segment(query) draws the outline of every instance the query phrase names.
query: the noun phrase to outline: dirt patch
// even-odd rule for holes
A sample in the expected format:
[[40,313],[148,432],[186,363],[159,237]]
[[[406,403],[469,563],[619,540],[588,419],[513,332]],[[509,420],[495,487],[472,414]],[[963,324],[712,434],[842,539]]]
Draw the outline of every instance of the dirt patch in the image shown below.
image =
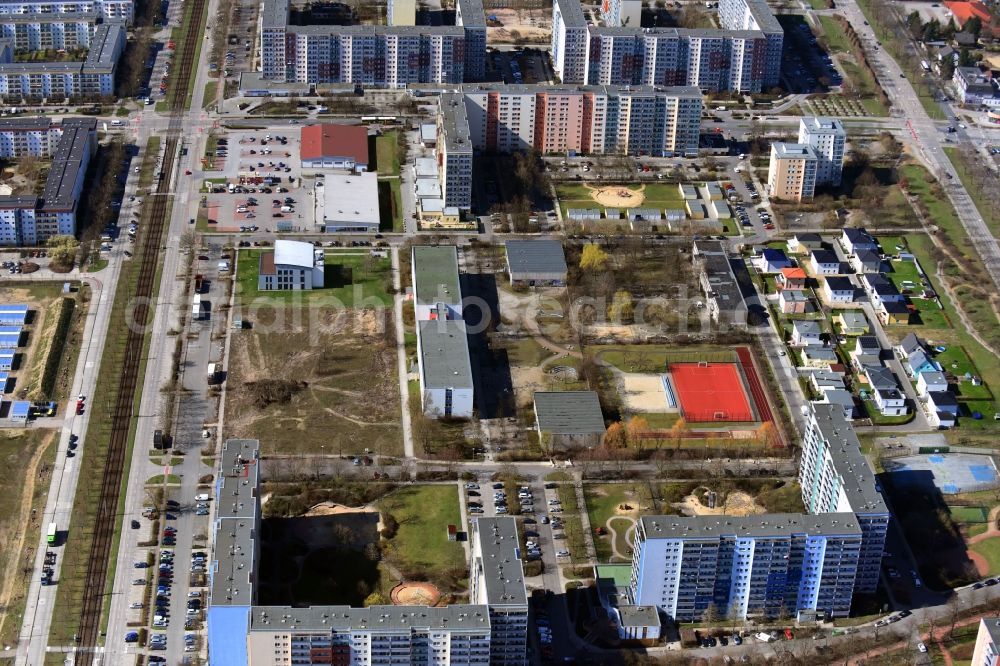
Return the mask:
[[616,186],[605,188],[595,188],[587,185],[587,188],[590,192],[591,198],[597,203],[606,207],[621,207],[634,208],[640,206],[645,199],[645,185],[641,185],[638,189],[634,189],[622,186]]
[[379,514],[379,520],[377,524],[377,528],[380,532],[384,526],[381,519],[381,513],[375,508],[366,506],[362,507],[351,507],[329,502],[322,502],[310,508],[303,516],[304,517],[339,515],[366,513],[374,513]]
[[[683,498],[682,501],[673,505],[681,511],[683,515],[689,516],[708,515],[720,515],[745,516],[765,513],[765,508],[757,503],[751,495],[741,491],[735,491],[729,492],[721,503],[717,503],[714,508],[709,506],[708,496],[711,491],[706,488],[697,488],[694,493]],[[702,503],[704,498],[706,503]]]
[[551,34],[551,10],[541,9],[512,9],[498,8],[485,11],[490,20],[488,24],[488,38],[491,43],[505,43],[522,42],[533,43],[549,41]]
[[[379,455],[396,455],[402,451],[395,349],[385,342],[393,335],[390,319],[383,310],[362,311],[354,310],[312,309],[296,312],[292,306],[276,312],[275,323],[234,334],[227,380],[226,436],[261,439],[265,455],[286,454],[361,454],[366,450]],[[268,388],[266,400],[261,400],[261,387]],[[387,319],[389,331],[382,329]],[[284,386],[295,389],[276,391]]]
[[435,606],[440,600],[441,594],[437,587],[431,583],[425,582],[404,582],[393,588],[390,594],[391,601],[395,605],[412,605]]

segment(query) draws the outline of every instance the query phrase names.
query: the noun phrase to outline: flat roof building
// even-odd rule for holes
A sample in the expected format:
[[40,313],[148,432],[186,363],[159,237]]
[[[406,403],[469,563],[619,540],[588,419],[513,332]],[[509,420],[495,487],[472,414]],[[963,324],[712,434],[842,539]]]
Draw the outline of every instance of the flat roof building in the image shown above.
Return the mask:
[[771,147],[767,186],[771,197],[778,200],[799,202],[813,199],[817,178],[817,156],[811,145],[774,142]]
[[567,277],[567,268],[563,246],[559,240],[507,240],[505,244],[508,273],[512,283],[526,283],[530,285],[565,285]]
[[536,391],[533,395],[535,418],[535,427],[539,434],[539,440],[544,450],[563,450],[575,448],[589,448],[599,445],[605,432],[605,423],[598,395],[595,391]]
[[379,231],[381,219],[379,210],[378,177],[376,172],[361,172],[347,175],[329,173],[324,175],[322,185],[322,204],[321,215],[317,216],[318,224],[327,232],[356,232],[375,233]]
[[281,290],[310,290],[324,287],[325,277],[325,252],[311,243],[287,240],[275,240],[273,251],[264,251],[259,255],[258,290],[262,291]]

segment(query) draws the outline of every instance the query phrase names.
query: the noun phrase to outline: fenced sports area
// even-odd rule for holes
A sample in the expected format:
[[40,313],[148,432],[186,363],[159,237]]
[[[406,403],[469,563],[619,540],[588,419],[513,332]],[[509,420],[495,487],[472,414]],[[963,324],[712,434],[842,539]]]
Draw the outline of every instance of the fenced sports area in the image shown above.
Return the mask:
[[751,422],[757,420],[740,371],[736,363],[700,360],[695,362],[670,363],[668,368],[681,413],[688,422]]

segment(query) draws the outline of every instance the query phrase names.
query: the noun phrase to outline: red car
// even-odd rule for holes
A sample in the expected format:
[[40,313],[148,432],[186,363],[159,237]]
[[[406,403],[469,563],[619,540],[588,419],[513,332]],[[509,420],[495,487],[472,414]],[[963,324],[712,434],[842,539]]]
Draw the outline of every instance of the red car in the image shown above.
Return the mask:
[[80,399],[77,400],[76,408],[76,412],[78,415],[83,414],[84,410],[84,400]]

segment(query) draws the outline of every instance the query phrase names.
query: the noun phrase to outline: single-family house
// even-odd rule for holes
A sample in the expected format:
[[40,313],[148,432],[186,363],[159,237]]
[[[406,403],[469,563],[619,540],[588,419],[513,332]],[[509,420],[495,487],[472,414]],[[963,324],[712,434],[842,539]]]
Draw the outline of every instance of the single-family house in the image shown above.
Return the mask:
[[809,383],[813,390],[818,393],[822,393],[828,389],[842,389],[846,388],[843,375],[829,370],[817,370],[810,373],[809,379]]
[[814,250],[810,256],[810,267],[813,273],[817,275],[837,275],[842,274],[841,263],[835,252],[828,250]]
[[924,398],[928,393],[947,392],[949,386],[946,378],[943,372],[932,370],[921,371],[917,376],[917,390],[919,395]]
[[874,402],[883,416],[901,416],[908,413],[904,394],[897,388],[889,389],[874,389],[873,394]]
[[866,380],[870,388],[873,390],[881,388],[883,389],[898,388],[898,384],[895,376],[891,370],[883,365],[867,364],[861,368],[861,374]]
[[927,410],[930,417],[929,419],[932,424],[940,428],[953,427],[959,413],[959,404],[955,395],[950,392],[929,392],[926,397]]
[[839,326],[842,333],[847,336],[853,336],[864,335],[870,333],[870,325],[864,313],[860,311],[849,311],[840,311],[833,318],[834,322]]
[[841,244],[848,254],[855,254],[860,251],[878,251],[878,244],[874,238],[863,228],[844,228],[840,240]]
[[779,292],[778,298],[780,311],[784,314],[802,314],[809,311],[809,299],[804,291],[796,289],[785,289]]
[[913,353],[917,351],[925,351],[925,348],[917,335],[913,333],[909,333],[904,337],[896,348],[896,350],[902,359],[906,359]]
[[839,358],[834,350],[827,347],[817,346],[807,346],[802,348],[801,353],[801,361],[802,367],[808,368],[823,369],[829,368],[830,365],[838,362]]
[[792,323],[793,327],[791,337],[792,346],[821,346],[823,343],[821,337],[821,328],[818,322],[809,320],[794,320]]
[[862,285],[872,304],[877,308],[880,303],[893,302],[901,302],[905,303],[905,298],[897,289],[895,285],[882,274],[868,273],[861,276]]
[[841,388],[826,388],[822,393],[822,398],[816,402],[823,404],[827,404],[838,405],[842,407],[845,419],[851,420],[855,418],[855,404],[854,397],[848,390]]
[[593,391],[558,391],[544,392],[540,391],[533,394],[536,428],[544,450],[562,450],[597,446],[606,431],[598,394]]
[[922,372],[935,372],[940,371],[939,365],[931,359],[925,350],[919,350],[908,356],[903,364],[910,376],[916,379]]
[[825,245],[823,240],[819,233],[800,233],[795,235],[787,241],[787,246],[790,252],[801,254],[810,254],[812,251],[824,249]]
[[791,262],[782,250],[771,248],[764,248],[759,254],[752,258],[751,262],[757,270],[761,273],[769,274],[778,273],[783,269],[791,266]]
[[877,365],[881,364],[881,346],[875,336],[859,336],[856,340],[855,348],[851,350],[850,354],[854,367],[859,370],[869,365]]
[[843,304],[849,304],[854,302],[856,289],[849,277],[830,276],[825,278],[822,291],[825,299],[830,305]]
[[800,267],[787,267],[782,269],[776,277],[776,284],[779,289],[805,289],[807,284],[807,275],[804,269]]
[[877,252],[868,250],[861,250],[850,257],[849,262],[852,268],[859,274],[870,273],[883,273],[886,267],[885,263]]
[[876,312],[882,322],[886,325],[908,325],[910,322],[911,312],[909,306],[903,302],[896,301],[894,302],[880,302],[876,307]]

